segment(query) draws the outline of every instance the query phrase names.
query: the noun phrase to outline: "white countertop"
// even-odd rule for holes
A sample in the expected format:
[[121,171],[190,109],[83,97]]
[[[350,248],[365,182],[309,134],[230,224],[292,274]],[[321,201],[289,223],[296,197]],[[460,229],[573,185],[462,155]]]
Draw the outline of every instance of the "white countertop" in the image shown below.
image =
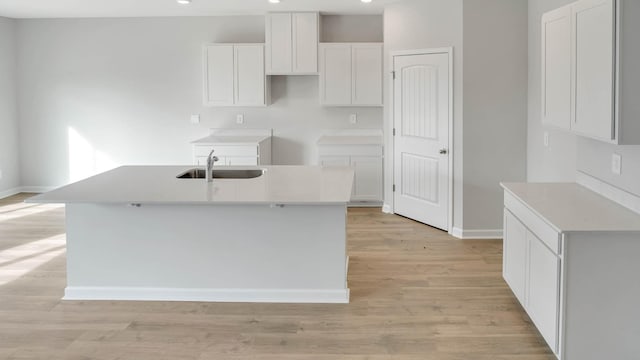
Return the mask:
[[261,142],[268,139],[270,136],[257,135],[235,136],[231,136],[223,135],[219,136],[215,135],[211,135],[194,141],[193,140],[192,144],[199,145],[213,145],[217,144],[232,145],[257,145]]
[[501,183],[502,187],[511,194],[526,204],[531,210],[544,219],[559,232],[602,231],[640,231],[640,215],[576,183]]
[[318,145],[383,145],[383,140],[382,136],[371,136],[349,135],[323,135],[317,142]]
[[215,179],[211,184],[202,179],[177,179],[176,176],[195,166],[124,166],[31,198],[26,202],[35,203],[120,203],[230,205],[255,204],[295,204],[306,205],[345,204],[350,201],[354,174],[352,169],[345,167],[287,166],[264,166],[222,167],[213,169],[266,169],[264,175],[253,179]]

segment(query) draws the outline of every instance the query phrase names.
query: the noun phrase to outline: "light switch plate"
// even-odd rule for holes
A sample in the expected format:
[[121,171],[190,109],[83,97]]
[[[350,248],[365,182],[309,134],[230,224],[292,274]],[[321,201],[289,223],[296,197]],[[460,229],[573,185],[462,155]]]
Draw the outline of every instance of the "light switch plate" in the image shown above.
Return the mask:
[[612,168],[611,169],[613,173],[617,175],[621,175],[621,155],[619,154],[614,153],[612,156],[612,165],[611,163]]
[[193,114],[195,115],[191,115],[190,122],[193,124],[199,124],[200,122],[200,115],[198,114]]
[[243,124],[244,122],[244,118],[243,114],[238,114],[236,117],[236,123],[239,124]]
[[352,124],[356,124],[357,122],[357,114],[351,114],[349,117],[349,123]]

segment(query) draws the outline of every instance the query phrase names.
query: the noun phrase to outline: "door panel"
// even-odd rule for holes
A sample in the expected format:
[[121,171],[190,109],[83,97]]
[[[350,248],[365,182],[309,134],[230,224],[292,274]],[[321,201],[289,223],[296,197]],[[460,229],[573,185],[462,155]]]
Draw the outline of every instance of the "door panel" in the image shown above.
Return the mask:
[[510,212],[505,209],[504,219],[503,262],[503,276],[515,295],[523,306],[526,306],[525,300],[526,278],[527,250],[527,231],[524,225]]
[[421,55],[399,56],[394,57],[394,69],[396,76],[394,83],[394,125],[396,133],[394,140],[394,183],[396,188],[394,194],[394,211],[399,214],[448,231],[449,197],[449,132],[450,84],[449,53],[434,53]]
[[352,85],[353,89],[352,96],[352,105],[382,105],[382,45],[372,44],[354,44],[352,47]]
[[570,130],[571,118],[571,18],[571,8],[567,6],[544,15],[542,19],[542,102],[542,115],[544,123]]
[[351,165],[354,169],[355,173],[354,186],[352,200],[359,201],[381,201],[382,197],[381,191],[382,189],[382,159],[378,157],[354,156],[351,159]]
[[352,81],[351,46],[347,44],[321,44],[321,70],[320,75],[321,103],[329,105],[351,105]]
[[206,88],[205,105],[234,105],[234,49],[233,45],[211,45],[206,47]]
[[292,15],[289,13],[274,13],[268,15],[266,19],[266,64],[267,74],[278,73],[290,73],[292,70]]
[[573,5],[573,57],[575,73],[574,96],[575,101],[574,110],[573,129],[577,132],[593,137],[611,141],[614,137],[613,118],[614,114],[613,101],[614,77],[614,13],[613,0],[585,0]]
[[292,33],[293,39],[293,73],[317,73],[318,69],[317,63],[318,61],[318,13],[294,13],[292,16],[292,25],[293,29]]
[[235,45],[235,105],[260,105],[265,104],[265,85],[264,62],[264,49],[262,45]]

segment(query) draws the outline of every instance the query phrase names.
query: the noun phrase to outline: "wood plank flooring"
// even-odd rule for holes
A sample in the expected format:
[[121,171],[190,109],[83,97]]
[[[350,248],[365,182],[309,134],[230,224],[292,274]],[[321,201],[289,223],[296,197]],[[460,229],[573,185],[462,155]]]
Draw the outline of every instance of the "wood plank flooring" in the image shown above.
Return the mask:
[[338,305],[83,301],[60,301],[65,286],[64,207],[21,203],[30,194],[20,194],[0,201],[0,359],[136,359],[204,359],[399,360],[479,360],[500,359],[533,360],[554,358],[501,277],[501,240],[460,241],[442,232],[398,216],[382,214],[377,208],[355,208],[348,211],[349,286],[351,290],[351,303]]

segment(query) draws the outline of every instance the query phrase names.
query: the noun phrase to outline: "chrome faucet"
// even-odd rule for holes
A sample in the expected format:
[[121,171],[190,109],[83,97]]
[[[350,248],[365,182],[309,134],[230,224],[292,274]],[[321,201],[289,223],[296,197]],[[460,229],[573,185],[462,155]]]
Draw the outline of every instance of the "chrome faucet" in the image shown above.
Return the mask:
[[213,169],[214,163],[218,161],[219,159],[218,157],[213,155],[214,151],[213,149],[208,156],[207,159],[206,163],[205,176],[207,182],[212,182],[213,180]]

